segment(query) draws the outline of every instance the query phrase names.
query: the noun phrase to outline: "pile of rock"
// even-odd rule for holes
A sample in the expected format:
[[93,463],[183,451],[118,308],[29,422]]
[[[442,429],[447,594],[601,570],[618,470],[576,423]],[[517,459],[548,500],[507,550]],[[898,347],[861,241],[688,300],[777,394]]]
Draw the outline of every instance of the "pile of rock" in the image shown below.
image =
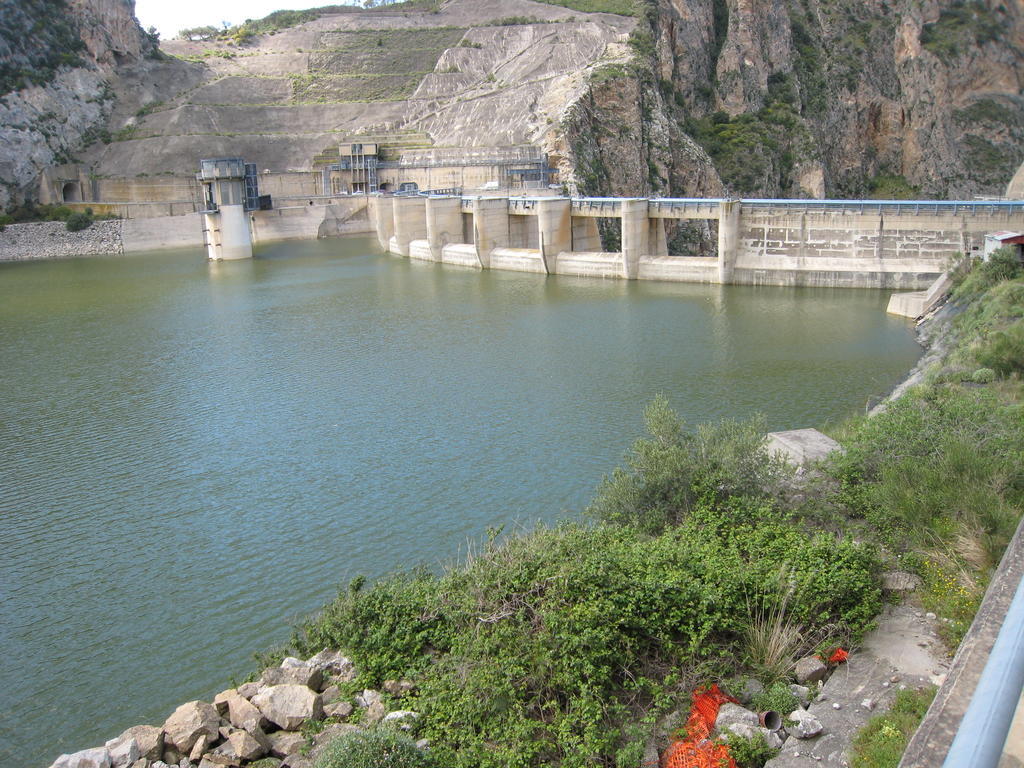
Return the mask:
[[[388,711],[381,692],[367,689],[355,696],[354,702],[343,700],[338,686],[355,680],[356,670],[349,659],[337,652],[325,650],[305,661],[289,657],[280,666],[266,669],[258,682],[252,682],[218,693],[211,703],[196,700],[179,706],[161,727],[141,725],[130,728],[101,747],[60,756],[50,768],[241,768],[259,760],[260,768],[309,768],[325,745],[341,734],[382,722],[410,731],[420,716],[412,710]],[[397,699],[414,690],[409,681],[386,681],[384,689]],[[361,725],[340,722],[352,716],[358,706]],[[317,733],[310,737],[301,732],[304,726]]]
[[[720,708],[716,723],[716,729],[720,735],[732,734],[749,739],[760,738],[772,749],[781,749],[787,738],[810,739],[821,734],[823,729],[820,720],[807,709],[814,696],[811,685],[817,693],[829,669],[818,656],[809,656],[797,662],[794,675],[797,682],[789,686],[790,691],[801,706],[790,712],[777,713],[782,716],[782,727],[772,729],[766,728],[761,716],[757,713],[737,704],[727,703]],[[748,703],[763,689],[758,682],[751,680],[740,697]]]
[[37,222],[7,225],[0,233],[0,261],[16,261],[59,258],[87,255],[114,254],[123,253],[122,221],[118,220],[95,221],[89,228],[76,232],[68,231],[65,224],[59,221],[47,222]]

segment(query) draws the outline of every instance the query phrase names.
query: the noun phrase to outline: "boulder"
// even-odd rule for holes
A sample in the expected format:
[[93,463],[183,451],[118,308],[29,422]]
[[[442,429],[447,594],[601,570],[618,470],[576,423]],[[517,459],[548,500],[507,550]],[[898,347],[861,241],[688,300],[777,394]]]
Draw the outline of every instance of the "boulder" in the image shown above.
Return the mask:
[[750,740],[760,737],[759,729],[746,723],[736,722],[731,722],[723,729],[719,729],[720,733],[728,732],[742,738]]
[[352,703],[345,701],[337,701],[333,703],[324,705],[324,714],[329,717],[346,718],[350,716],[354,710]]
[[111,758],[109,750],[104,747],[84,750],[69,754],[61,754],[50,768],[111,768]]
[[748,678],[743,683],[736,696],[742,704],[746,706],[751,704],[755,696],[763,692],[764,688],[763,684],[755,678]]
[[142,757],[137,740],[130,736],[126,738],[119,737],[106,742],[105,747],[110,753],[111,764],[113,768],[129,768]]
[[[205,733],[213,743],[219,736],[220,717],[213,705],[200,701],[192,701],[178,707],[164,724],[165,742],[182,755],[188,754],[196,742]],[[165,762],[169,762],[165,756]]]
[[882,584],[883,590],[899,594],[903,594],[915,591],[921,585],[921,579],[917,575],[903,571],[890,571],[882,574]]
[[217,749],[245,761],[255,760],[265,755],[267,751],[266,746],[251,734],[244,730],[235,730],[229,735],[228,740]]
[[169,766],[176,766],[182,758],[182,754],[172,746],[167,745],[166,740],[161,760]]
[[385,715],[387,711],[382,701],[375,701],[365,708],[362,719],[364,723],[372,725],[381,721]]
[[375,703],[382,703],[382,696],[380,692],[372,689],[366,689],[360,694],[356,694],[355,701],[358,706],[365,708],[370,706]]
[[383,685],[384,690],[393,696],[400,697],[410,692],[415,689],[415,684],[406,680],[396,681],[398,680],[387,680]]
[[262,730],[267,724],[267,720],[255,705],[236,693],[225,702],[227,710],[227,718],[232,726],[246,731],[255,736],[257,732]]
[[283,760],[279,768],[313,768],[313,762],[310,758],[299,753],[294,753]]
[[735,724],[746,725],[756,730],[760,726],[759,719],[757,714],[738,705],[730,702],[722,705],[719,710],[715,725],[716,729],[720,732],[727,730],[734,730],[730,727]]
[[248,682],[237,687],[237,693],[242,697],[249,700],[258,693],[261,687],[260,683],[256,682]]
[[284,731],[279,731],[268,735],[269,747],[270,754],[279,758],[285,758],[292,754],[298,753],[306,743],[306,738],[299,733]]
[[306,661],[308,665],[321,669],[325,673],[338,678],[344,682],[349,682],[356,678],[356,671],[353,663],[349,658],[336,651],[323,650]]
[[156,764],[145,758],[141,758],[132,764],[131,768],[151,768],[151,766]]
[[782,748],[784,741],[779,732],[770,730],[762,727],[758,729],[761,736],[769,747],[777,750]]
[[412,730],[420,716],[417,712],[409,710],[398,710],[386,714],[383,718],[383,723],[392,725],[407,731]]
[[211,743],[211,739],[207,734],[202,734],[193,746],[188,756],[190,761],[198,763],[204,754],[210,749]]
[[[154,726],[140,725],[127,729],[114,740],[115,746],[127,740],[134,740],[138,746],[139,754],[139,759],[146,759],[150,761],[159,761],[163,753],[164,739],[163,729]],[[113,748],[108,741],[108,748]]]
[[795,696],[802,706],[806,707],[811,702],[811,692],[809,687],[796,684],[789,685],[789,689],[794,696]]
[[322,699],[325,704],[331,702],[336,701],[341,695],[340,690],[336,684],[331,684],[323,689],[321,692]]
[[262,673],[261,682],[264,686],[301,685],[319,691],[324,685],[324,675],[322,670],[317,667],[301,664],[297,666],[285,666],[268,668]]
[[822,732],[822,725],[816,716],[807,710],[802,709],[798,709],[789,714],[789,719],[794,721],[794,725],[787,728],[788,732],[797,738],[804,739],[808,739],[818,735]]
[[813,683],[823,679],[827,671],[827,667],[821,659],[815,656],[809,656],[799,660],[796,664],[795,669],[795,676],[797,684]]
[[284,684],[265,688],[252,698],[252,702],[268,720],[284,730],[297,730],[306,720],[323,718],[322,700],[319,694],[302,685],[292,684]]

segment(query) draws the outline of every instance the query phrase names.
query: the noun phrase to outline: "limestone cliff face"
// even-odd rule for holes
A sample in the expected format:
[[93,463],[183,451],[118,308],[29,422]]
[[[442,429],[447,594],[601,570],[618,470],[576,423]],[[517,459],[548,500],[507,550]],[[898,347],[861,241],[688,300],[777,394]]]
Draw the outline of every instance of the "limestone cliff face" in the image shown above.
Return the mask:
[[134,19],[134,0],[26,0],[0,27],[0,53],[5,53],[0,96],[0,211],[10,207],[33,195],[40,171],[67,161],[103,126],[110,111],[112,96],[106,81],[116,67],[139,60],[155,47]]
[[[649,0],[648,14],[632,38],[633,66],[614,77],[597,77],[564,130],[582,188],[627,194],[654,192],[688,195],[715,190],[746,196],[851,196],[890,195],[969,198],[979,194],[1001,194],[1024,159],[1024,52],[1024,7],[993,0],[898,0]],[[631,169],[615,167],[613,159],[629,157]]]

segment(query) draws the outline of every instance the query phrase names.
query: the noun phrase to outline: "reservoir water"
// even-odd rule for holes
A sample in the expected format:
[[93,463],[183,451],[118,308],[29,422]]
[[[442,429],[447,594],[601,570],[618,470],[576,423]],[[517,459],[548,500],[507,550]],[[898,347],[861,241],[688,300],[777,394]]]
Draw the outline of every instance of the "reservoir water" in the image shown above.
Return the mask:
[[642,408],[660,391],[690,423],[764,412],[772,429],[816,426],[856,411],[900,381],[920,353],[908,323],[885,315],[886,293],[876,291],[723,287],[609,281],[465,270],[381,256],[367,237],[263,247],[252,262],[208,264],[200,250],[0,265],[0,746],[0,766],[44,768],[61,752],[99,745],[132,724],[161,723],[179,702],[211,696],[253,669],[252,653],[286,640],[296,619],[318,608],[352,577],[449,560],[490,527],[575,516],[642,429]]

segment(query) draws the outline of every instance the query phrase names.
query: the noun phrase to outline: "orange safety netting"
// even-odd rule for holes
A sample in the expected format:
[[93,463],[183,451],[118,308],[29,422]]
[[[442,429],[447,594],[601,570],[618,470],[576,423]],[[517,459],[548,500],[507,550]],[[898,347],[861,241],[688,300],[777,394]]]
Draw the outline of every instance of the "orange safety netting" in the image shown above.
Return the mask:
[[842,663],[847,661],[849,653],[844,649],[839,646],[829,658],[829,663],[834,664]]
[[686,725],[686,738],[671,745],[665,754],[663,768],[738,768],[726,746],[712,741],[710,735],[715,723],[721,704],[728,702],[739,703],[735,699],[722,692],[715,683],[705,690],[699,688],[694,691],[693,702],[690,715]]

